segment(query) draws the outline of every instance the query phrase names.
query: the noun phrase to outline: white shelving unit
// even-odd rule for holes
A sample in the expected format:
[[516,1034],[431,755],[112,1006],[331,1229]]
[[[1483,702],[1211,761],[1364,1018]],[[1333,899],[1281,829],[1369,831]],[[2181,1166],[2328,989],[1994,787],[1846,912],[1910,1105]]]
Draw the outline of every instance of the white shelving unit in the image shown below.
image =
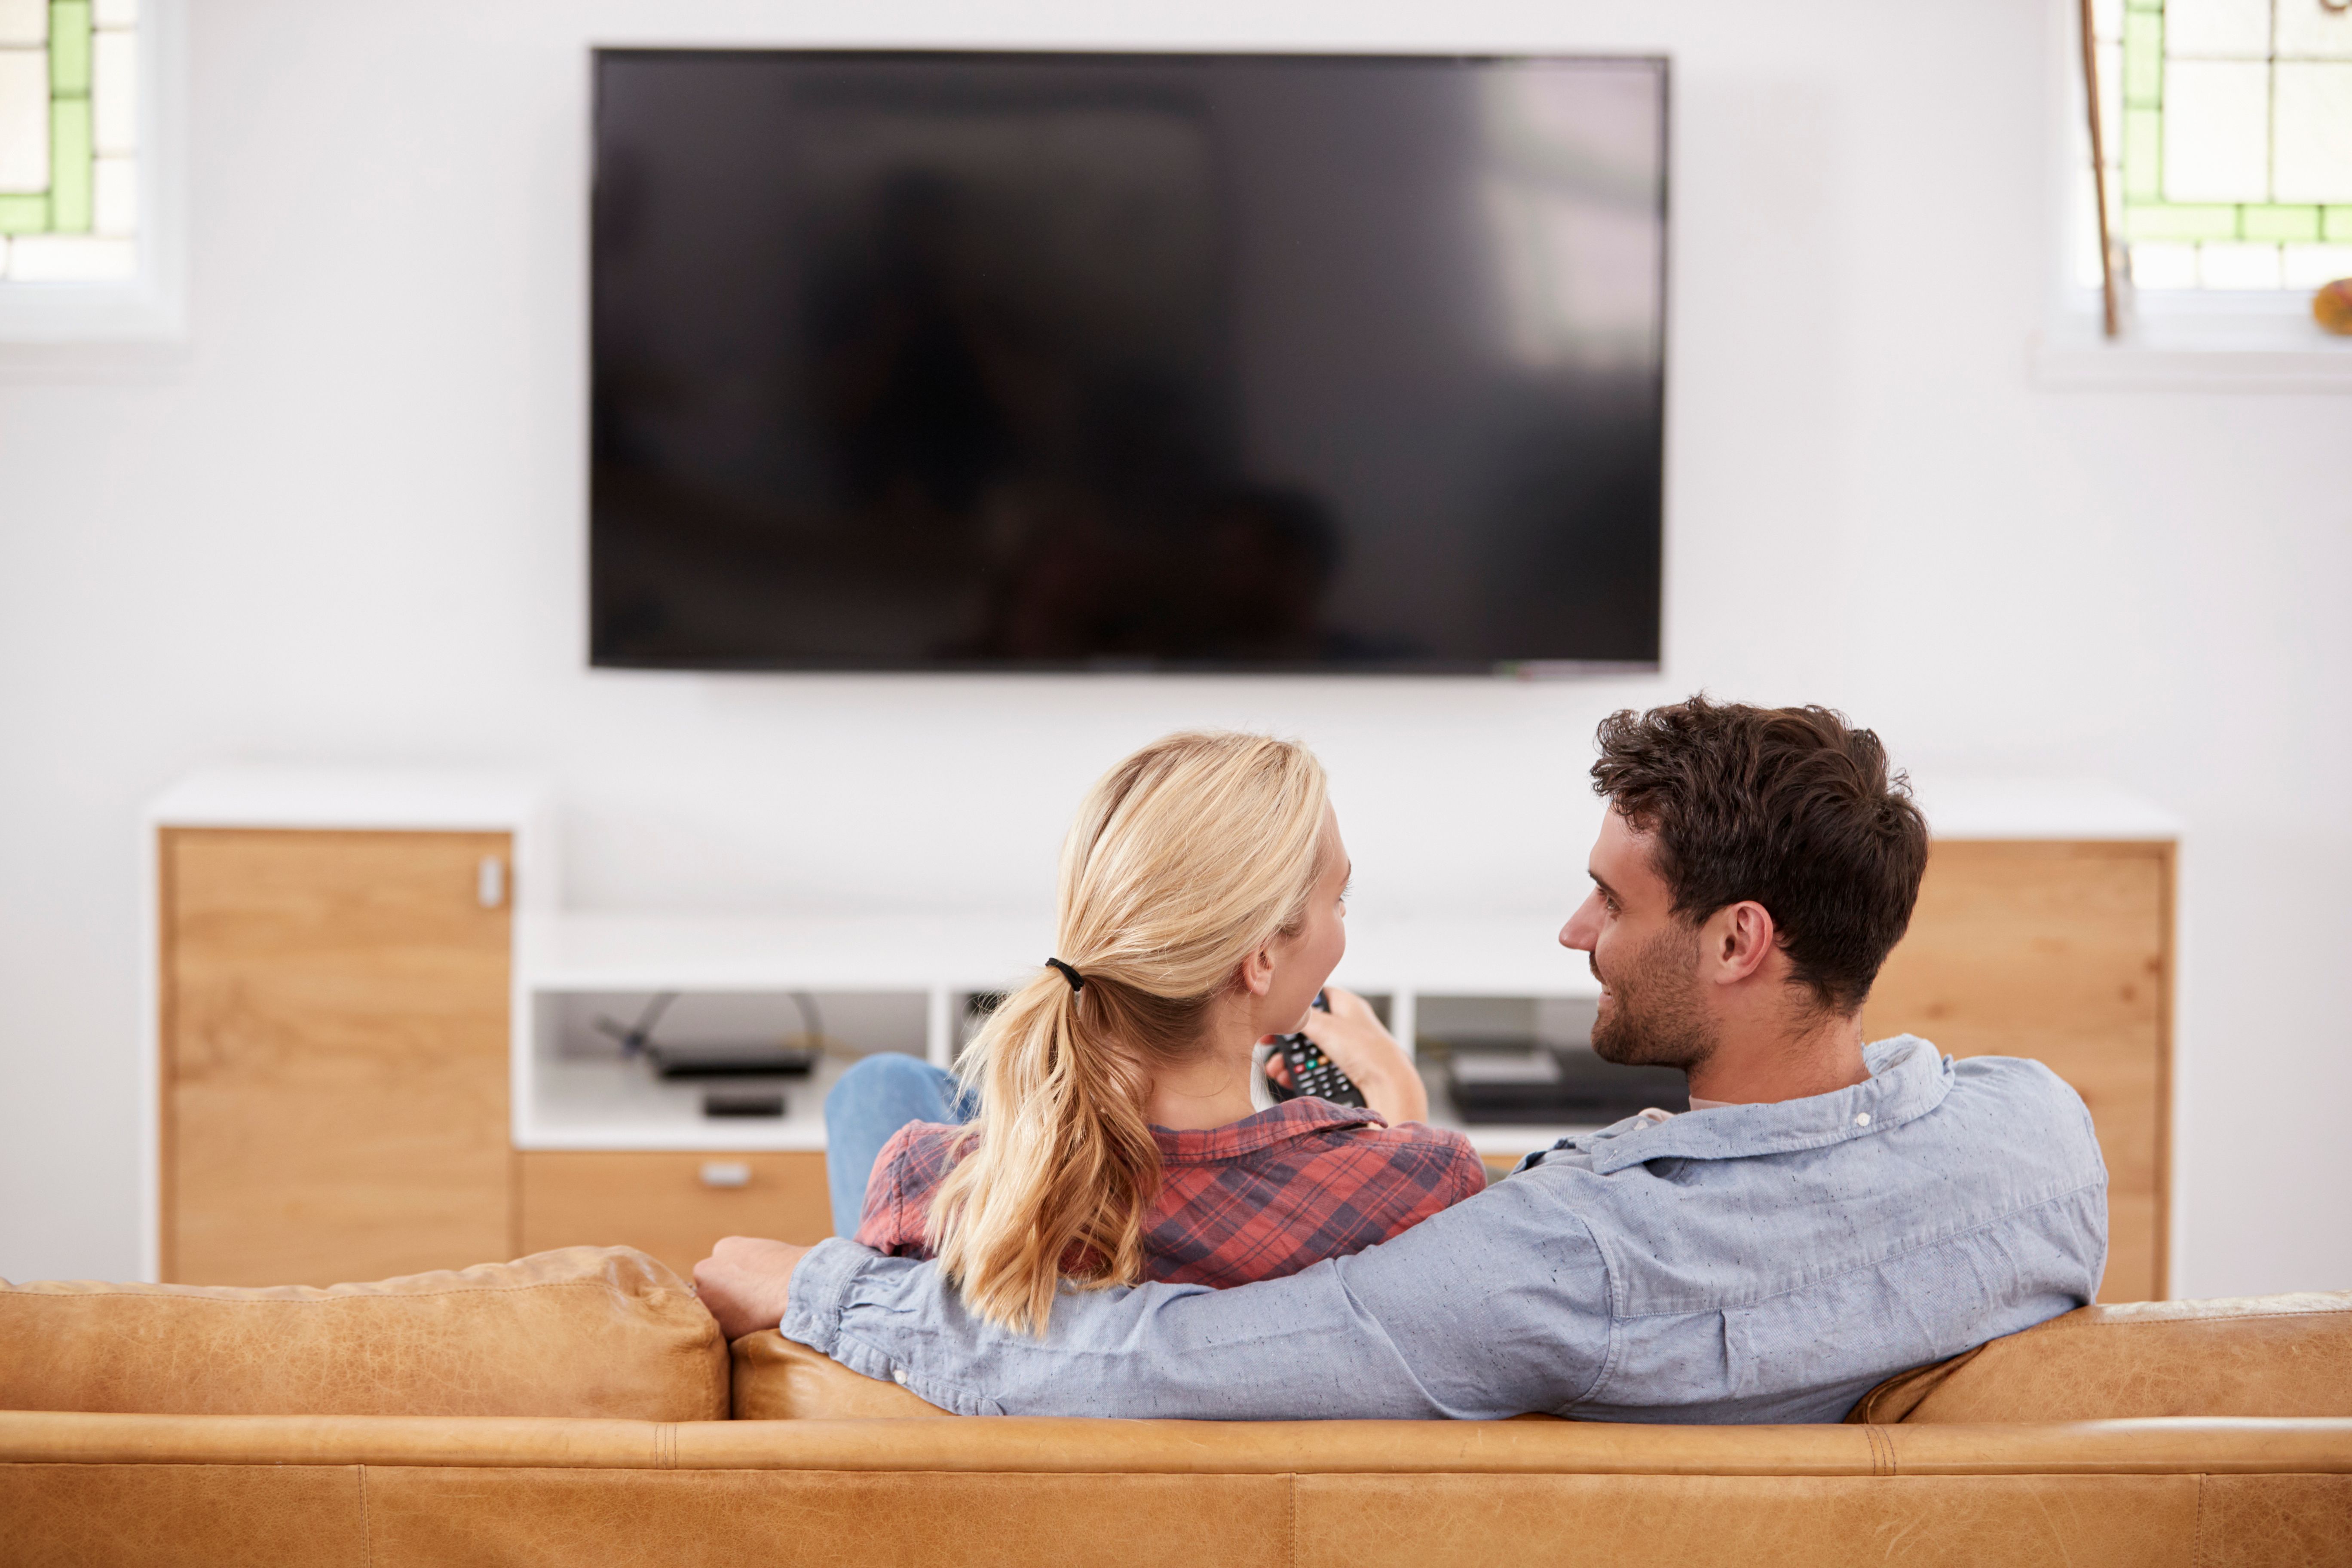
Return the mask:
[[517,947],[522,1004],[517,1010],[514,1142],[520,1149],[814,1150],[824,1146],[821,1100],[849,1060],[830,1053],[809,1078],[783,1080],[788,1113],[781,1119],[706,1118],[698,1107],[705,1083],[662,1082],[641,1061],[623,1060],[615,1050],[580,1049],[582,998],[609,998],[615,1015],[632,1012],[652,993],[678,992],[687,1001],[717,996],[756,1006],[764,998],[785,1015],[792,993],[810,994],[824,1013],[838,1015],[842,1000],[881,1027],[826,1031],[856,1051],[908,1050],[945,1067],[953,1056],[952,1032],[961,996],[1001,989],[1045,953],[1035,924],[999,918],[666,916],[569,913],[521,921]]
[[[809,1079],[786,1079],[787,1115],[779,1119],[707,1119],[699,1111],[700,1085],[658,1081],[643,1063],[581,1047],[583,998],[610,998],[614,1015],[630,1012],[653,992],[784,1000],[793,992],[810,993],[829,1014],[845,998],[870,1013],[892,997],[920,1008],[920,1031],[887,1029],[847,1041],[855,1048],[916,1050],[941,1067],[951,1062],[965,997],[1021,984],[1051,950],[1051,921],[999,916],[735,917],[526,912],[519,921],[513,1137],[518,1149],[815,1150],[824,1147],[821,1100],[848,1061],[830,1055]],[[1591,998],[1599,993],[1580,956],[1562,950],[1546,915],[1351,922],[1349,951],[1334,981],[1386,1000],[1398,1038],[1412,1042],[1421,997]],[[1483,1152],[1515,1153],[1552,1142],[1570,1128],[1465,1128]]]

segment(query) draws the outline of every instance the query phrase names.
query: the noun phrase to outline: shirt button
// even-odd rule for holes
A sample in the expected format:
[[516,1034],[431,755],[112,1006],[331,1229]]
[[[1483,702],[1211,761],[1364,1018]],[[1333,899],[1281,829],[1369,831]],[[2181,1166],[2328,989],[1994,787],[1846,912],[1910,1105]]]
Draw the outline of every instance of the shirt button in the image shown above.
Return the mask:
[[1870,1114],[1866,1112],[1862,1112],[1855,1115],[1854,1121],[1855,1126],[1868,1126],[1872,1120]]
[[894,1382],[902,1386],[908,1384],[908,1375],[904,1368],[893,1370],[892,1375]]

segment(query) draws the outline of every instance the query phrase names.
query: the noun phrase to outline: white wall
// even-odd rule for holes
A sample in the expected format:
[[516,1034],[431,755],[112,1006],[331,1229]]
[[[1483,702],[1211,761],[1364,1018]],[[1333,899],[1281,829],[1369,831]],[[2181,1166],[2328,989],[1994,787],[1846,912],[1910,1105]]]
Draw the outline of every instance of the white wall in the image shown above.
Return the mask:
[[[1480,905],[1555,916],[1574,895],[1592,811],[1580,773],[1601,711],[1689,692],[1838,703],[1880,731],[1927,782],[1961,771],[2106,775],[2187,820],[2179,1291],[2194,1295],[2352,1286],[2352,1142],[2342,1132],[2352,1079],[2352,826],[2346,809],[2352,521],[2344,397],[2050,391],[2032,383],[2025,353],[2049,274],[2052,105],[2066,59],[2045,0],[1568,3],[1099,5],[900,2],[848,24],[839,5],[541,0],[358,6],[208,0],[191,7],[192,338],[183,350],[0,355],[0,1275],[129,1277],[136,1269],[137,804],[184,768],[229,757],[515,763],[546,769],[565,793],[572,896],[592,904],[1043,904],[1057,836],[1084,783],[1126,746],[1181,722],[1269,725],[1310,740],[1335,769],[1366,910]],[[593,40],[1666,50],[1676,58],[1667,670],[1609,683],[653,676],[583,668],[585,47]]]

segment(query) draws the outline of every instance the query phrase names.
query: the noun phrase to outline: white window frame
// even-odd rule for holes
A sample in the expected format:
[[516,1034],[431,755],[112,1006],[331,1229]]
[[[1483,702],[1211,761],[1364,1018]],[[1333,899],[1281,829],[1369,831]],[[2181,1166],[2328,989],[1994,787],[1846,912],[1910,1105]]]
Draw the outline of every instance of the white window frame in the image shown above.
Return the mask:
[[2077,242],[2078,137],[2084,115],[2077,0],[2047,0],[2048,53],[2053,62],[2048,135],[2051,235],[2044,321],[2030,346],[2033,378],[2042,384],[2277,392],[2329,391],[2352,393],[2352,339],[2327,335],[2311,318],[2309,294],[2301,290],[2134,290],[2125,335],[2113,341],[2104,337],[2101,289],[2080,283],[2074,270]]
[[185,331],[185,0],[141,0],[138,23],[139,116],[138,167],[139,207],[134,275],[125,279],[40,282],[0,280],[0,344],[177,341]]

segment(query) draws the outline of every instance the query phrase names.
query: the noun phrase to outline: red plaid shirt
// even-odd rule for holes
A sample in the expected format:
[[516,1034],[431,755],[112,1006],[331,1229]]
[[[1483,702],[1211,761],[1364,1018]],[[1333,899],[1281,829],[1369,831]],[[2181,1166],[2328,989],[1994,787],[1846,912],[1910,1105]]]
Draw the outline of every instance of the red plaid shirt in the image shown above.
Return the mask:
[[[1458,1132],[1412,1123],[1391,1128],[1372,1111],[1302,1096],[1221,1128],[1179,1131],[1152,1128],[1163,1167],[1160,1191],[1145,1223],[1145,1272],[1150,1279],[1223,1287],[1289,1275],[1324,1258],[1350,1255],[1379,1243],[1486,1187],[1486,1169],[1466,1139]],[[931,1257],[926,1232],[929,1205],[948,1170],[955,1127],[917,1122],[904,1127],[883,1147],[868,1183],[856,1242],[878,1251],[903,1256]]]

